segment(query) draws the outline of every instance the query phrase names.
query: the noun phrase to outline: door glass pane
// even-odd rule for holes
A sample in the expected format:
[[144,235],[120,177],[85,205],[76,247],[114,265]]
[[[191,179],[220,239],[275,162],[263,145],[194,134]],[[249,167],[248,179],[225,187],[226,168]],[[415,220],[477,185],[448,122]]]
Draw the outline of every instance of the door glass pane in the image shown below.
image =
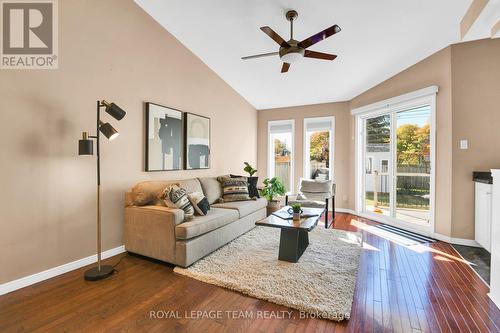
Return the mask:
[[273,145],[274,163],[274,170],[273,176],[279,177],[283,182],[285,186],[287,192],[291,191],[291,182],[292,178],[291,174],[292,170],[291,166],[292,158],[292,133],[271,133],[271,141]]
[[307,144],[309,151],[309,159],[306,166],[308,174],[307,175],[310,179],[323,180],[328,180],[330,171],[330,131],[307,131],[306,136]]
[[396,198],[396,218],[408,222],[423,222],[428,223],[430,219],[430,176],[431,172],[430,153],[430,106],[421,107],[401,112],[397,112],[396,116],[397,124],[397,143]]
[[366,141],[365,144],[365,211],[377,213],[385,215],[390,215],[390,197],[391,181],[389,175],[391,151],[391,119],[390,115],[383,115],[378,117],[366,119],[365,124]]

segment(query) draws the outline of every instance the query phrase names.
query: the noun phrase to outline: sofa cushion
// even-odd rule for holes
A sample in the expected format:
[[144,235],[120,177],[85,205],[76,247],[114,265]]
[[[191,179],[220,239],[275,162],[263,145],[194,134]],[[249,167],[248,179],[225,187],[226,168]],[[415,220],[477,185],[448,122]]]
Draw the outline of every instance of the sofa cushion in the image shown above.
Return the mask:
[[222,188],[220,183],[217,179],[216,177],[204,177],[202,178],[198,178],[199,181],[203,190],[203,192],[210,204],[212,204],[218,201],[222,196]]
[[203,191],[200,183],[198,179],[196,178],[191,178],[193,179],[178,180],[179,186],[184,189],[185,189],[187,194],[195,192],[201,192]]
[[238,211],[230,209],[213,208],[204,216],[195,216],[191,221],[180,224],[175,227],[175,234],[177,239],[190,239],[204,234],[238,220],[239,216]]
[[256,200],[241,201],[218,203],[211,206],[215,207],[235,210],[239,212],[239,217],[241,218],[257,211],[267,206],[267,200],[264,198],[260,198]]
[[303,207],[314,208],[319,208],[324,209],[325,207],[325,201],[323,201],[304,199],[306,200],[288,200],[288,205],[299,204]]

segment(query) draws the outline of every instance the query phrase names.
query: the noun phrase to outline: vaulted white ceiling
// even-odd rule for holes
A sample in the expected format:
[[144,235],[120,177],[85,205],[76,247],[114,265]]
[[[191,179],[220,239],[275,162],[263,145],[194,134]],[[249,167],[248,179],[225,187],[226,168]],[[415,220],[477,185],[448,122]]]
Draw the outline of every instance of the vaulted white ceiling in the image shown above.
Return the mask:
[[[446,46],[460,41],[460,21],[472,0],[281,0],[135,0],[139,5],[256,108],[260,109],[348,100],[414,64]],[[283,16],[288,9],[296,9],[300,15],[294,24],[294,37],[298,40],[304,39],[334,24],[342,28],[341,32],[311,47],[311,50],[337,54],[338,58],[332,62],[306,58],[292,64],[288,73],[280,74],[281,62],[278,56],[243,61],[241,56],[277,51],[278,45],[258,28],[268,25],[285,39],[289,39],[289,23]],[[474,34],[474,39],[488,37]]]

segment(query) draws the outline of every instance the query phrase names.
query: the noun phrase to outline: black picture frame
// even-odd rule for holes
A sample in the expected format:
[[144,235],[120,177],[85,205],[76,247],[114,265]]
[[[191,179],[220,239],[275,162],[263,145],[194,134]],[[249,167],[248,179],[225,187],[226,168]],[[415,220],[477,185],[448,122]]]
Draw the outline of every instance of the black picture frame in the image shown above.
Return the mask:
[[[188,170],[209,169],[211,166],[211,119],[208,117],[188,112],[184,112],[184,128],[185,138],[184,145],[185,149],[184,154],[185,169]],[[197,138],[190,137],[191,128],[189,128],[192,119],[198,119],[202,122],[207,122],[205,127],[208,132],[205,137]],[[193,153],[190,141],[199,142],[194,146],[197,146],[195,151]],[[203,165],[202,158],[205,154],[206,152],[206,161]],[[203,140],[208,140],[207,144],[203,143]]]
[[[149,172],[160,171],[173,171],[182,170],[185,163],[184,158],[185,144],[184,133],[184,116],[182,111],[162,105],[150,102],[146,102],[146,109],[145,160],[145,171]],[[168,127],[168,119],[172,119],[176,120],[173,124],[173,131],[165,131],[165,139],[161,140],[159,132],[165,124],[164,129]],[[165,118],[165,122],[156,123],[152,117],[164,111]],[[171,149],[172,161],[171,165],[165,165],[165,152]],[[151,127],[157,124],[158,135],[154,134],[155,128]],[[169,113],[172,117],[168,118]]]

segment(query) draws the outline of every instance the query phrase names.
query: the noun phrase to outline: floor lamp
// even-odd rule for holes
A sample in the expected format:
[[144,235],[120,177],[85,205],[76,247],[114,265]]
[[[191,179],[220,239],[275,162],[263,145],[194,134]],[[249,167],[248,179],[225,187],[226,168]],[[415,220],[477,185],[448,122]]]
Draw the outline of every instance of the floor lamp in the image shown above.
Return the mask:
[[80,139],[78,148],[79,155],[93,155],[93,141],[96,140],[97,156],[97,266],[90,269],[85,272],[84,275],[85,280],[94,281],[106,278],[112,275],[114,271],[114,267],[109,265],[101,265],[101,191],[100,187],[101,183],[100,176],[100,133],[104,134],[107,139],[112,140],[116,138],[119,134],[117,130],[113,128],[111,124],[107,122],[105,124],[100,118],[101,108],[105,108],[104,110],[110,115],[117,120],[121,120],[125,116],[126,112],[124,111],[114,103],[109,103],[104,100],[100,101],[97,101],[97,111],[96,132],[95,136],[89,135],[88,132],[83,132],[81,141]]

